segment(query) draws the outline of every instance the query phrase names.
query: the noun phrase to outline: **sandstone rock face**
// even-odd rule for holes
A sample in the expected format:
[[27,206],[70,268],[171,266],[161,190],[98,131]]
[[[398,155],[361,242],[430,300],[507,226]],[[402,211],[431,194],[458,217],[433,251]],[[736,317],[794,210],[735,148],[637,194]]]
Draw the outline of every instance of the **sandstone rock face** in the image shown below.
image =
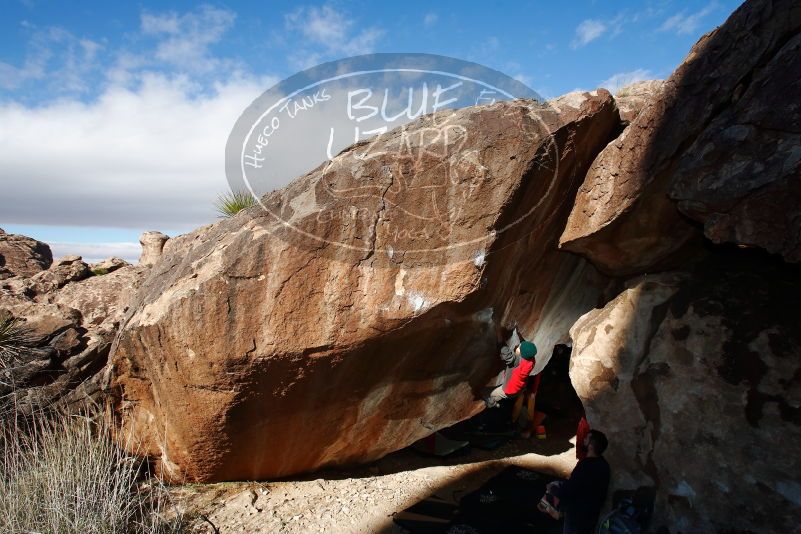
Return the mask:
[[569,95],[547,107],[525,102],[503,103],[426,116],[400,129],[350,147],[326,164],[262,199],[263,204],[231,218],[169,241],[142,288],[113,345],[111,390],[117,397],[116,411],[123,433],[133,433],[170,479],[203,481],[278,477],[334,464],[370,461],[481,410],[480,390],[498,370],[492,323],[517,324],[543,348],[566,336],[570,324],[598,298],[604,280],[580,258],[558,251],[556,244],[580,180],[596,153],[606,144],[620,123],[614,103],[607,91]]
[[563,248],[585,255],[598,267],[614,274],[630,274],[680,263],[681,253],[697,241],[699,234],[686,215],[704,223],[704,233],[714,241],[759,246],[797,262],[799,257],[799,221],[795,214],[799,192],[799,130],[798,41],[801,28],[801,7],[793,0],[758,0],[742,5],[723,26],[698,41],[684,62],[665,83],[658,99],[648,104],[625,131],[596,158],[580,190],[561,242]]
[[48,245],[31,238],[25,236],[6,233],[0,228],[0,280],[15,276],[31,276],[50,267],[52,260],[52,254]]
[[734,90],[731,105],[717,115],[697,137],[680,162],[669,190],[670,197],[677,202],[680,212],[704,224],[704,235],[715,243],[733,243],[759,247],[782,256],[788,261],[801,263],[801,218],[798,211],[801,203],[801,59],[801,8],[796,2],[794,17],[797,25],[793,37],[788,40],[755,71],[750,83],[740,83]]
[[668,273],[637,278],[611,303],[582,317],[571,330],[574,346],[570,375],[586,409],[591,426],[603,430],[611,440],[607,456],[613,468],[613,490],[650,486],[657,488],[656,525],[667,527],[669,532],[721,532],[732,526],[751,532],[791,532],[801,521],[801,487],[797,478],[801,470],[801,324],[799,271],[761,261],[750,263],[736,253],[703,263],[692,273]]
[[151,266],[157,262],[161,255],[163,248],[169,237],[162,233],[157,231],[147,231],[142,234],[139,240],[142,247],[142,252],[138,263],[143,266]]
[[91,271],[96,274],[106,274],[114,271],[120,268],[130,265],[129,263],[122,259],[117,257],[110,257],[97,263],[90,264],[89,266]]
[[67,285],[57,292],[47,297],[47,301],[79,311],[84,325],[91,327],[106,334],[113,334],[116,328],[122,320],[127,307],[139,286],[139,282],[146,271],[138,266],[126,265],[107,274],[94,276],[80,283]]
[[28,278],[15,277],[0,283],[0,322],[12,318],[20,322],[27,333],[28,347],[23,356],[0,370],[0,409],[10,401],[23,415],[43,408],[79,406],[88,399],[98,400],[101,393],[100,372],[106,364],[111,342],[128,303],[147,269],[132,266],[122,267],[109,274],[94,277],[78,256],[68,256],[57,261],[47,270]]
[[87,264],[83,262],[81,256],[66,256],[55,261],[48,270],[36,274],[25,281],[25,292],[35,295],[41,295],[52,292],[63,287],[70,282],[79,281],[88,278],[92,274]]

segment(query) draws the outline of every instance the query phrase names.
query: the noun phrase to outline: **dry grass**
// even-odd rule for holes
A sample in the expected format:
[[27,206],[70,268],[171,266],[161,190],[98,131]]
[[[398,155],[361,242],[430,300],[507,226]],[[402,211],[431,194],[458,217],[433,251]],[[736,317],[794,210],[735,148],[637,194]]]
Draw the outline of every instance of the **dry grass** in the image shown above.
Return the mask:
[[31,346],[32,341],[30,332],[24,326],[21,322],[13,318],[0,316],[0,371],[9,371],[24,362],[29,356],[32,351]]
[[16,416],[16,391],[18,386],[17,381],[20,371],[24,375],[25,366],[42,353],[39,349],[34,348],[34,339],[29,329],[20,321],[4,314],[0,311],[0,424],[7,428],[9,420],[13,420]]
[[152,476],[143,460],[126,452],[137,448],[128,446],[121,448],[112,438],[110,428],[96,410],[77,415],[64,414],[40,405],[31,417],[23,415],[16,403],[19,384],[14,379],[15,374],[38,354],[29,332],[22,323],[7,317],[0,317],[0,532],[9,534],[60,533],[133,533],[140,534],[181,532],[185,530],[181,513],[171,503],[167,489],[157,477]]
[[158,533],[181,532],[183,528],[181,514],[172,514],[173,519],[167,521],[163,515],[171,505],[166,488],[147,473],[142,461],[124,452],[112,439],[109,430],[101,420],[85,416],[40,418],[24,429],[3,429],[0,463],[0,532],[15,533]]

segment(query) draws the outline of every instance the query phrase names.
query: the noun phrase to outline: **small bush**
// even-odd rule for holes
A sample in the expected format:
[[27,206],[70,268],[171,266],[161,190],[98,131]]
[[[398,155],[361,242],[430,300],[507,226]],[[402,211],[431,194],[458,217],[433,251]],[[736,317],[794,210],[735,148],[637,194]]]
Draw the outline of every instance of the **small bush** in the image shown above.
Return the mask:
[[106,268],[96,268],[91,271],[93,275],[98,276],[108,274],[109,270]]
[[254,206],[256,202],[255,198],[248,191],[232,191],[219,195],[215,205],[216,210],[221,218],[227,218],[232,217],[244,209]]
[[0,315],[0,423],[5,423],[4,419],[8,413],[11,395],[15,389],[15,376],[36,353],[36,349],[33,348],[34,342],[30,331],[23,323],[12,317]]
[[15,365],[26,356],[29,351],[30,340],[31,341],[29,332],[20,321],[11,317],[0,317],[0,369],[6,369]]
[[26,430],[4,428],[0,440],[0,531],[6,533],[124,533],[166,533],[182,531],[181,517],[168,521],[162,517],[169,496],[162,484],[139,485],[147,473],[142,461],[125,453],[112,439],[107,425],[87,416],[62,417],[58,418],[42,418],[29,425]]

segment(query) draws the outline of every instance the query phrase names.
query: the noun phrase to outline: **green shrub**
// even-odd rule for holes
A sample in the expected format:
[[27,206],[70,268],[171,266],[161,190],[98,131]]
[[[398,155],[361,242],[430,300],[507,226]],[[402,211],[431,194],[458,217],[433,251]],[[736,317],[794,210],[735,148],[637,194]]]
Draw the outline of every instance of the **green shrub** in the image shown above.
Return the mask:
[[159,483],[140,484],[148,478],[145,466],[141,460],[124,452],[112,439],[108,428],[102,421],[84,415],[80,416],[43,417],[29,424],[24,432],[19,428],[4,428],[0,437],[0,531],[9,534],[37,532],[42,533],[158,533],[181,532],[183,528],[180,513],[168,521],[163,517],[169,498],[165,487]]
[[226,193],[219,195],[215,205],[216,210],[221,218],[227,218],[232,217],[244,209],[254,206],[257,200],[247,191],[230,191]]
[[108,272],[109,272],[107,268],[96,268],[91,271],[93,275],[98,276],[108,274]]

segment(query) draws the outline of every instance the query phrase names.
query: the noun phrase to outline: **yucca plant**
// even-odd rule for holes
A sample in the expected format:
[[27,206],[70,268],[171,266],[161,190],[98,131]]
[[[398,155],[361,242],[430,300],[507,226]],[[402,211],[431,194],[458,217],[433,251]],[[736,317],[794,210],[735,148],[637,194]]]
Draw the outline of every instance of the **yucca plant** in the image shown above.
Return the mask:
[[244,209],[251,207],[257,203],[252,194],[246,191],[229,191],[229,192],[219,195],[215,205],[219,217],[224,218],[231,218]]

